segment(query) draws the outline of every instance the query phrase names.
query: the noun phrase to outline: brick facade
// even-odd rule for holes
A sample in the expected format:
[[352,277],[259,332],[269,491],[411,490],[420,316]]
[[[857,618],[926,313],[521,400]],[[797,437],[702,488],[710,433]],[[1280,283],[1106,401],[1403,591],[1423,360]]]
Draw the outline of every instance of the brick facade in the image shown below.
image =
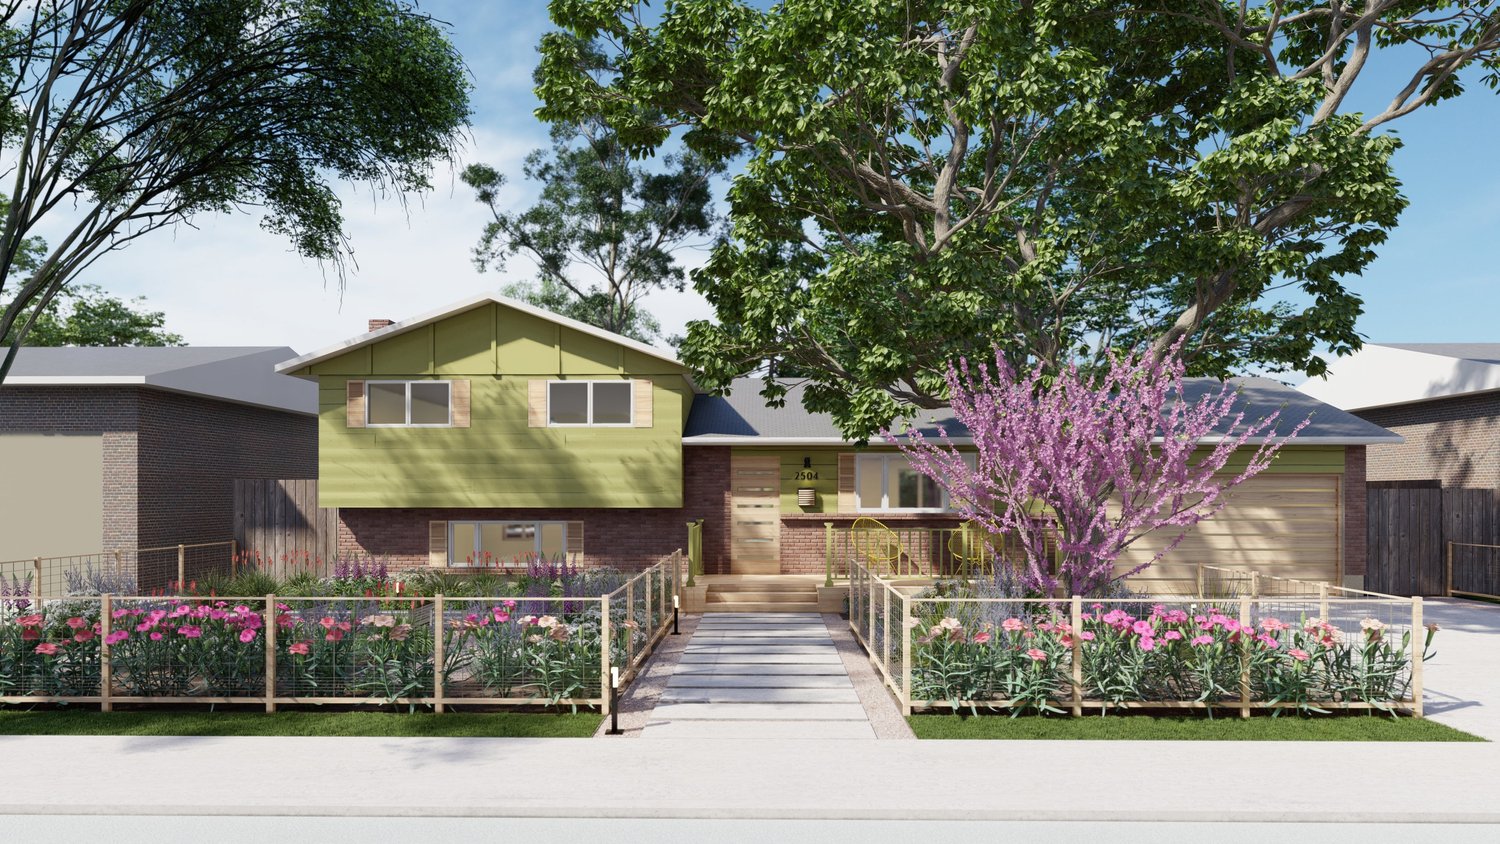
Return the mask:
[[1350,446],[1345,448],[1345,472],[1342,485],[1343,495],[1343,576],[1363,578],[1367,570],[1367,489],[1366,485],[1367,453],[1365,446]]
[[98,434],[102,437],[103,550],[225,540],[233,531],[233,479],[262,477],[283,478],[315,477],[317,468],[316,417],[134,387],[26,387],[0,389],[0,433]]
[[626,570],[641,570],[676,550],[686,548],[688,521],[704,518],[704,567],[707,572],[728,571],[729,447],[689,447],[684,449],[684,507],[680,508],[340,508],[338,547],[339,555],[373,555],[398,568],[428,566],[428,525],[429,521],[512,520],[583,521],[585,565],[607,565]]
[[1456,397],[1357,411],[1355,415],[1402,435],[1406,440],[1404,444],[1369,446],[1368,476],[1371,481],[1437,479],[1450,488],[1500,488],[1500,391],[1476,395]]

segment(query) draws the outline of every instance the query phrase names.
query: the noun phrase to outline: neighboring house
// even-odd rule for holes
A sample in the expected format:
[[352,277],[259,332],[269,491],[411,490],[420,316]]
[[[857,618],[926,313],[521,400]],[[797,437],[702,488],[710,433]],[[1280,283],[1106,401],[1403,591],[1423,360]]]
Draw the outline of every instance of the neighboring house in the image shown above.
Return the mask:
[[[795,392],[783,409],[766,408],[752,379],[739,383],[727,398],[701,395],[685,365],[660,350],[506,298],[487,293],[403,322],[372,321],[370,333],[279,365],[277,371],[317,381],[319,390],[319,504],[339,508],[340,553],[369,553],[401,566],[463,567],[531,552],[572,554],[587,562],[637,569],[684,545],[687,521],[704,519],[704,564],[709,573],[820,573],[824,570],[824,523],[844,528],[865,514],[895,525],[954,526],[958,521],[934,484],[915,473],[893,447],[857,448],[843,439],[827,417],[805,412]],[[1374,426],[1274,382],[1250,378],[1242,383],[1242,402],[1255,415],[1283,408],[1294,421],[1312,412],[1313,422],[1268,472],[1237,489],[1232,504],[1170,555],[1180,576],[1197,562],[1252,566],[1271,573],[1330,580],[1361,577],[1364,571],[1364,448],[1397,438]],[[1148,540],[1130,558],[1150,554]]]
[[317,464],[316,389],[304,382],[274,373],[274,364],[296,353],[285,347],[189,347],[151,348],[22,348],[0,396],[0,561],[176,544],[227,540],[232,535],[233,479],[312,477]]
[[1437,480],[1447,487],[1500,488],[1500,343],[1432,343],[1428,344],[1367,344],[1353,355],[1334,361],[1327,379],[1311,379],[1299,388],[1305,393],[1404,436],[1404,443],[1372,446],[1368,456],[1368,476],[1371,481],[1406,480]]

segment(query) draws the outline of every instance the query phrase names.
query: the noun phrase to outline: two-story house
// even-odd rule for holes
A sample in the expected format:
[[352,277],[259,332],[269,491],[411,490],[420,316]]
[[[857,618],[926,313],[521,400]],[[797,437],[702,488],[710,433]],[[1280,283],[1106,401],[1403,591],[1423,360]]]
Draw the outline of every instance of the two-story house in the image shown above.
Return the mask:
[[[784,408],[765,408],[753,380],[740,384],[725,398],[701,394],[686,366],[662,350],[496,295],[486,294],[401,322],[372,321],[370,332],[279,365],[277,371],[319,383],[319,497],[321,506],[339,508],[340,552],[374,554],[397,565],[463,568],[526,553],[569,553],[589,563],[637,569],[684,545],[687,521],[704,519],[704,561],[708,573],[820,573],[824,563],[825,523],[844,528],[863,515],[893,526],[951,526],[959,522],[936,485],[913,470],[894,447],[847,443],[826,416],[805,412],[795,391]],[[1190,537],[1161,566],[1187,567],[1199,560],[1330,581],[1360,578],[1364,563],[1364,449],[1368,444],[1398,440],[1391,433],[1274,382],[1248,378],[1239,387],[1251,415],[1282,409],[1293,419],[1312,414],[1312,423],[1265,473],[1237,489],[1230,507]],[[1151,554],[1149,541],[1132,554]]]

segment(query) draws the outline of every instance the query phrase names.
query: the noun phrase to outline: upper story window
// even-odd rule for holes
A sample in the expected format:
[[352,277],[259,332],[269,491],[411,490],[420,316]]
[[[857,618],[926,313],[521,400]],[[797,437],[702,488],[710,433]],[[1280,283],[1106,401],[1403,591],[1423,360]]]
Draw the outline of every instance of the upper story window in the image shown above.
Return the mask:
[[443,427],[452,425],[452,393],[450,381],[371,381],[366,384],[367,395],[366,404],[368,426]]
[[[947,495],[935,481],[911,467],[904,455],[897,454],[859,454],[856,463],[856,509],[866,511],[944,512],[951,509]],[[972,464],[972,458],[966,455],[966,460]]]
[[547,419],[550,426],[632,426],[634,417],[632,381],[548,381]]

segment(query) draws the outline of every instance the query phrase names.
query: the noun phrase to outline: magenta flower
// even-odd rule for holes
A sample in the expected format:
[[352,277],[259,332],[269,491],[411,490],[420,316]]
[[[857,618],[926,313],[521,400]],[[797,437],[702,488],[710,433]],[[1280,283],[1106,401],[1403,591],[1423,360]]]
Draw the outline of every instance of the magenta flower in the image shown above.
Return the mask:
[[153,630],[149,635],[150,640],[155,641],[159,641],[163,638],[163,634],[159,631]]
[[179,634],[187,638],[200,638],[202,634],[201,627],[188,625],[190,626],[183,626],[178,629]]
[[1195,646],[1210,645],[1214,643],[1214,639],[1211,635],[1201,634],[1194,637],[1190,640],[1190,645]]
[[107,635],[104,640],[107,645],[114,645],[129,638],[129,632],[124,630],[116,630]]
[[1131,628],[1133,633],[1139,636],[1148,637],[1152,635],[1154,631],[1152,624],[1148,621],[1135,621]]
[[1174,641],[1182,639],[1182,634],[1176,630],[1167,630],[1162,634],[1162,638],[1168,641]]
[[239,635],[239,641],[243,643],[248,643],[253,641],[256,637],[256,631],[253,629],[244,629]]
[[57,644],[48,642],[44,642],[35,647],[35,653],[45,655],[56,655],[61,650]]
[[1153,651],[1155,646],[1155,639],[1149,636],[1144,636],[1139,639],[1138,646],[1143,651]]
[[1091,631],[1084,630],[1079,633],[1079,638],[1084,641],[1093,641],[1095,638],[1095,634]]

